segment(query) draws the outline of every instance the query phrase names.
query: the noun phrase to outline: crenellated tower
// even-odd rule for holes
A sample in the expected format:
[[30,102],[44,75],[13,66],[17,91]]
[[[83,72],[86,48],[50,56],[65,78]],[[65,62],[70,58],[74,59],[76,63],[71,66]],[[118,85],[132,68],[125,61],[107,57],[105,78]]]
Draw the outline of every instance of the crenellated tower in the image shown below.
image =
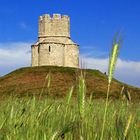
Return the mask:
[[51,65],[69,67],[79,67],[79,46],[71,40],[70,35],[70,19],[67,15],[53,14],[52,18],[49,14],[46,14],[39,17],[39,22],[38,37],[38,41],[33,45],[32,46],[32,66],[36,66]]
[[53,14],[53,16],[51,19],[50,15],[46,14],[47,15],[40,16],[39,19],[39,30],[38,34],[39,38],[50,37],[48,36],[61,37],[69,37],[70,39],[70,21],[69,17],[65,15],[61,16],[60,14]]

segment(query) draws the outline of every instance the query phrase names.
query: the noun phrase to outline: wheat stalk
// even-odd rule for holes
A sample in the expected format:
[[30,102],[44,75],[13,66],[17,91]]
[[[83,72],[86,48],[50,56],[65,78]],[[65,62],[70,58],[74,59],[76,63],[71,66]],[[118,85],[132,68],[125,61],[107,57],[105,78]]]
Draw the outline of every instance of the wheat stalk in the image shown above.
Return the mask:
[[119,52],[120,45],[121,39],[118,40],[118,42],[116,38],[113,43],[111,54],[109,60],[108,75],[108,85],[107,94],[105,108],[103,120],[103,124],[102,128],[101,137],[100,139],[102,140],[103,139],[104,131],[105,124],[106,120],[107,111],[108,105],[108,101],[110,89],[110,87],[112,80],[115,69],[118,56]]
[[112,80],[115,69],[118,56],[120,45],[119,43],[114,43],[112,49],[111,55],[109,61],[108,75],[108,83],[110,84]]
[[46,83],[47,81],[47,88],[49,93],[50,91],[51,76],[50,73],[48,73],[45,78],[45,80],[43,86],[43,87],[40,94],[39,99],[41,99],[42,94],[43,94]]
[[74,121],[70,123],[69,123],[59,130],[54,133],[50,139],[51,140],[55,140],[61,137],[63,140],[65,138],[65,134],[67,134],[69,132],[77,131],[74,129],[77,129],[79,125],[79,122]]
[[127,124],[125,128],[123,140],[125,140],[127,136],[129,128],[130,128],[130,125],[132,121],[133,116],[132,115],[131,113],[130,116],[129,116]]
[[70,102],[74,88],[74,86],[72,86],[69,91],[68,94],[66,104],[66,108],[64,117],[64,121],[65,121],[68,109],[68,108],[70,104]]
[[78,91],[78,106],[80,118],[83,119],[84,117],[85,103],[85,95],[86,91],[85,80],[82,73],[81,72],[81,76],[79,76],[79,80]]
[[67,98],[67,106],[68,104],[69,106],[70,102],[74,88],[74,86],[72,86],[69,91]]

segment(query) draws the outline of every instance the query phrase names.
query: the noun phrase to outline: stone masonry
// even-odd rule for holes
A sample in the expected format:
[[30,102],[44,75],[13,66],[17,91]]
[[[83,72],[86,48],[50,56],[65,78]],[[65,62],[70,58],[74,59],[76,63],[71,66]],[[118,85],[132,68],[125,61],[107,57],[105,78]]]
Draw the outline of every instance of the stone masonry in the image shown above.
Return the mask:
[[70,35],[70,19],[68,16],[64,15],[61,16],[60,14],[53,14],[53,16],[52,18],[49,14],[45,14],[45,15],[39,17],[39,24],[38,41],[34,44],[31,46],[32,52],[32,66],[43,66],[50,65],[55,66],[74,67],[78,68],[79,66],[79,46],[71,40]]

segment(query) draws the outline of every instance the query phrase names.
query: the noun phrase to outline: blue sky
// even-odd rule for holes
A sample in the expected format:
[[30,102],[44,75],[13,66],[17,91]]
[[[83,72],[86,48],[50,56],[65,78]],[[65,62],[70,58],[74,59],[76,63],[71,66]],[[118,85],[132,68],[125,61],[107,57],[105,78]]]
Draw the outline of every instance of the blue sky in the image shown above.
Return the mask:
[[17,68],[30,65],[30,45],[37,40],[38,24],[38,16],[47,13],[51,14],[55,13],[66,14],[71,17],[71,38],[80,45],[80,53],[85,62],[89,68],[94,68],[98,69],[102,71],[107,71],[107,60],[111,47],[112,40],[115,33],[120,30],[123,32],[124,40],[120,52],[120,56],[115,77],[118,79],[133,85],[140,86],[140,48],[140,1],[138,0],[35,0],[37,1],[29,0],[11,0],[13,1],[5,0],[1,0],[0,9],[0,71],[0,75],[3,75]]

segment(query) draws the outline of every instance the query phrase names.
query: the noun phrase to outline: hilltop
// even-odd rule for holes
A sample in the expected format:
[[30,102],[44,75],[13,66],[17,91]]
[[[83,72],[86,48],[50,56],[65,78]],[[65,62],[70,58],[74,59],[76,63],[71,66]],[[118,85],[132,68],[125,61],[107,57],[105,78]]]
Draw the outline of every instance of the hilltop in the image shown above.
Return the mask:
[[[39,96],[42,91],[42,96],[50,94],[48,95],[50,96],[57,97],[61,97],[65,96],[72,85],[74,85],[75,89],[74,92],[74,96],[76,96],[77,85],[78,81],[78,75],[82,72],[78,69],[65,67],[45,66],[41,66],[43,67],[31,67],[21,68],[14,71],[0,78],[0,97],[7,96],[5,95],[24,96],[30,96],[35,95]],[[87,91],[87,96],[93,94],[93,98],[104,98],[106,97],[107,85],[107,75],[106,75],[102,73],[98,70],[92,70],[88,69],[83,71],[85,74],[86,83]],[[114,79],[111,85],[111,89],[110,96],[111,98],[115,99],[120,97],[120,92],[123,85],[127,87],[127,88],[130,92],[132,99],[132,101],[140,100],[140,89],[132,86],[130,86],[115,79]],[[48,93],[47,84],[47,80],[45,80],[48,73],[50,73],[51,77],[50,93]]]

